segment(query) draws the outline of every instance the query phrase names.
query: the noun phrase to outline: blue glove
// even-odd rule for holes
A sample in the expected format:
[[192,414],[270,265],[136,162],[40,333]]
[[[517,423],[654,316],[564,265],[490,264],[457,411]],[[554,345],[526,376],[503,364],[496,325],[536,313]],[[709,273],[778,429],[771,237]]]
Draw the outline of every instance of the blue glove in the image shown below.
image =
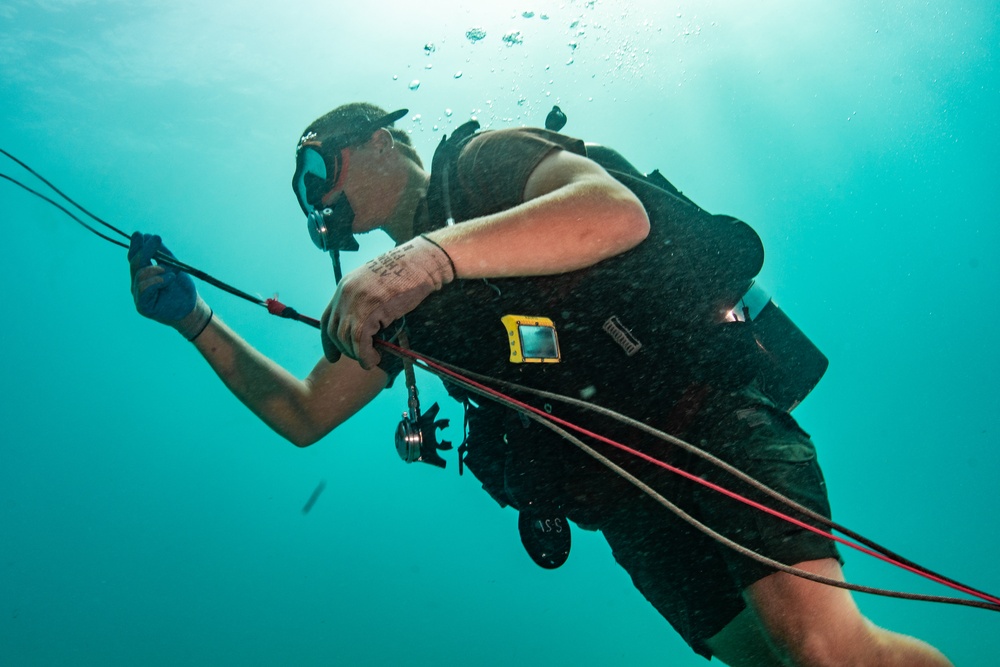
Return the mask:
[[198,295],[193,279],[187,274],[173,267],[162,265],[153,265],[152,260],[158,252],[173,258],[172,253],[163,245],[160,236],[137,233],[132,234],[128,255],[132,284],[131,288],[136,309],[141,315],[172,327],[176,329],[189,340],[193,340],[206,328],[212,317],[212,311]]

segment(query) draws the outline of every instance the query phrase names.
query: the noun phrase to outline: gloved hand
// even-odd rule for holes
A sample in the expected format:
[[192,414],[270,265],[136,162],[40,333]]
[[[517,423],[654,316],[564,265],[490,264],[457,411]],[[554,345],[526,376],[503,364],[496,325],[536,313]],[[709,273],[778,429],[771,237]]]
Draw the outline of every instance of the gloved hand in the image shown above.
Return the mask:
[[344,277],[322,319],[322,333],[325,356],[332,362],[336,361],[340,352],[358,361],[364,369],[370,369],[378,365],[381,356],[374,349],[373,338],[380,330],[413,310],[429,295],[454,279],[455,271],[452,261],[444,250],[421,235],[378,257]]
[[175,328],[188,340],[193,340],[206,328],[212,317],[212,311],[197,293],[193,279],[188,274],[169,266],[152,264],[152,260],[158,251],[172,258],[172,253],[163,245],[160,236],[137,233],[132,234],[128,255],[132,284],[131,288],[137,311],[144,316]]

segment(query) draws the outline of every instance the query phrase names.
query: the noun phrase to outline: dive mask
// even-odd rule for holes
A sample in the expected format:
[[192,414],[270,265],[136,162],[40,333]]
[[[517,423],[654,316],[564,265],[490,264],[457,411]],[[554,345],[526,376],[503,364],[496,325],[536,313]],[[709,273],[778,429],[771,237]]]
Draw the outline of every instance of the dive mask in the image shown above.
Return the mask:
[[314,132],[308,132],[300,138],[296,151],[296,168],[292,181],[292,187],[302,211],[307,217],[307,227],[312,241],[318,249],[330,253],[337,282],[341,279],[339,251],[357,251],[359,247],[353,232],[354,211],[344,192],[340,192],[329,204],[324,204],[324,199],[334,192],[342,188],[348,168],[350,154],[347,149],[368,140],[374,132],[380,128],[390,126],[408,113],[408,109],[401,109],[377,118],[344,135],[325,138]]
[[368,140],[374,131],[380,128],[390,126],[408,113],[408,109],[401,109],[375,119],[346,134],[335,137],[323,137],[315,132],[308,132],[300,138],[296,151],[296,168],[292,181],[293,190],[303,212],[307,216],[313,212],[323,208],[322,202],[323,198],[341,186],[348,164],[348,155],[345,149]]
[[334,190],[342,187],[349,160],[346,147],[324,149],[321,143],[315,140],[315,133],[309,133],[300,140],[296,155],[296,168],[292,184],[297,199],[303,212],[307,215],[321,208],[323,198]]

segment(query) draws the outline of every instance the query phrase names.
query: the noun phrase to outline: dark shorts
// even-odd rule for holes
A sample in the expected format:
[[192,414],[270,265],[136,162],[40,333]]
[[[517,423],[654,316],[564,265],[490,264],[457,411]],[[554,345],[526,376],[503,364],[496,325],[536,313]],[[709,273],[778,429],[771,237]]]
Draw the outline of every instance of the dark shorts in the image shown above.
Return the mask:
[[[687,524],[650,497],[639,493],[626,496],[600,526],[619,564],[630,574],[636,587],[699,655],[711,656],[705,641],[719,632],[745,608],[742,590],[775,571],[725,546]],[[829,518],[830,514],[826,488],[811,440],[790,415],[775,408],[768,399],[754,389],[746,389],[714,400],[700,411],[695,425],[683,437],[774,489]],[[841,559],[834,542],[668,472],[652,470],[640,476],[669,500],[707,526],[749,549],[787,565],[823,558]],[[686,453],[672,453],[672,463],[703,478],[773,507],[776,503],[702,459]]]

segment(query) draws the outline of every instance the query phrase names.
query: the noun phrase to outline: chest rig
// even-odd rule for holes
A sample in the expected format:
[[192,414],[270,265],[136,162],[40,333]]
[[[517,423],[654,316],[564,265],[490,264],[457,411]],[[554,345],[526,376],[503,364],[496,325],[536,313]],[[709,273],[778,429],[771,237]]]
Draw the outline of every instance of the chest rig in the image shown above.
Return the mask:
[[[489,377],[588,400],[675,433],[684,425],[678,410],[689,417],[697,411],[697,397],[704,389],[723,390],[757,382],[779,406],[789,411],[812,390],[826,369],[827,360],[769,298],[751,288],[765,258],[760,238],[749,225],[733,217],[706,213],[657,171],[643,175],[615,150],[587,144],[587,155],[638,196],[650,218],[650,235],[638,247],[585,269],[559,275],[491,280],[457,280],[431,296],[405,319],[414,350]],[[588,528],[599,524],[599,508],[619,493],[600,465],[508,409],[486,401],[476,402],[457,387],[446,385],[450,394],[465,405],[467,434],[459,452],[459,466],[469,468],[499,505],[517,508],[522,541],[534,561],[543,567],[559,567],[569,553],[569,519]],[[480,127],[473,121],[460,126],[434,153],[427,202],[426,231],[470,218],[477,209],[472,194],[459,187],[458,156]],[[552,409],[535,399],[517,396],[544,409]]]

